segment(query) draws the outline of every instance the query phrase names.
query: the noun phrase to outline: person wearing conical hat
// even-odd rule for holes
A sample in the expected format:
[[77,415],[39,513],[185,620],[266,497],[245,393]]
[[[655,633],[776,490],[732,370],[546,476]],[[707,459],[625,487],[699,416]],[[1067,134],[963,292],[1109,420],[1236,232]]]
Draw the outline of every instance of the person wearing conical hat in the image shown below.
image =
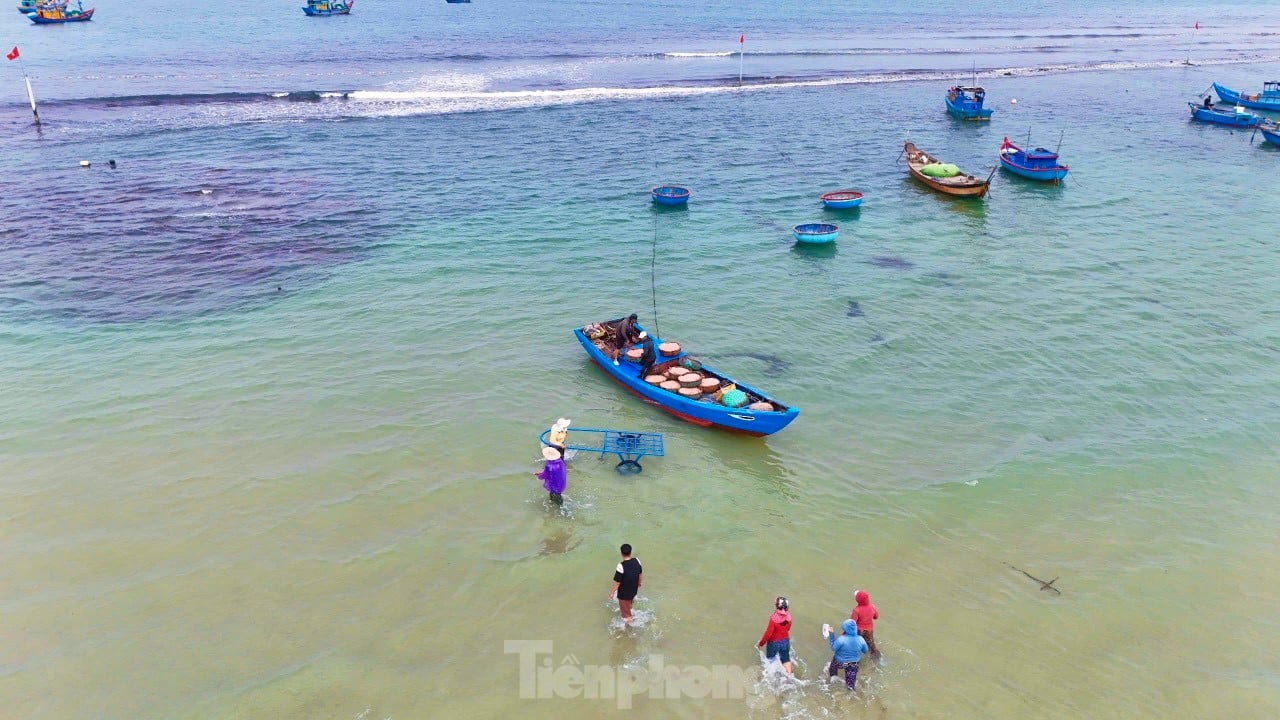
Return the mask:
[[545,460],[544,469],[534,475],[542,480],[544,489],[549,493],[551,501],[558,506],[563,504],[563,493],[567,485],[567,471],[560,451],[553,447],[543,447],[542,453]]

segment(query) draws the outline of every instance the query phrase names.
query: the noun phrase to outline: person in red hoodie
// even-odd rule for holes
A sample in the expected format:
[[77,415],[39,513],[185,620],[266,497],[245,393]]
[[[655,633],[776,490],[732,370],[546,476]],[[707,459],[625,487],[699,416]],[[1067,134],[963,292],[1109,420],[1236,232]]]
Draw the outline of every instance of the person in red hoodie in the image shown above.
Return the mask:
[[875,605],[870,602],[869,594],[864,590],[856,590],[855,595],[856,604],[851,613],[851,619],[856,622],[858,633],[866,642],[870,650],[873,659],[878,660],[881,656],[874,639],[874,622],[879,616]]
[[788,600],[784,597],[776,597],[775,602],[775,610],[769,619],[767,627],[762,637],[757,645],[757,649],[765,646],[767,659],[778,657],[784,670],[789,674],[793,673],[790,655],[790,643],[789,634],[792,622],[788,610]]

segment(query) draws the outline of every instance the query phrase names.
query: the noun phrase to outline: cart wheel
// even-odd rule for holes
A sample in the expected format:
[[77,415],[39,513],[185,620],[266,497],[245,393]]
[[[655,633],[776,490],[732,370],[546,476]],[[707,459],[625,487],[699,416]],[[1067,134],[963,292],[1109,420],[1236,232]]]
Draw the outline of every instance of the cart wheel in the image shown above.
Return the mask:
[[626,473],[637,474],[643,471],[639,461],[626,459],[619,462],[615,468],[619,473]]

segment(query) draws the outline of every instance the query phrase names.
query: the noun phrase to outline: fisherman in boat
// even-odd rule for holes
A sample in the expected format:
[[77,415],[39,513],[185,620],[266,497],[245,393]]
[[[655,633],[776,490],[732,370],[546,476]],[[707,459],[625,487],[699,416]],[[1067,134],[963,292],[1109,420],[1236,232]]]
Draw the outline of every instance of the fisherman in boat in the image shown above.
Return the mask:
[[634,313],[629,316],[611,323],[615,328],[614,346],[611,350],[611,355],[614,365],[618,365],[619,358],[626,349],[640,340],[640,334],[635,327],[639,316]]
[[1210,95],[1205,95],[1202,106],[1206,109],[1213,110],[1213,103]]
[[656,355],[653,338],[649,336],[647,332],[641,331],[638,336],[642,352],[640,363],[642,369],[640,373],[641,378],[647,377],[656,361]]

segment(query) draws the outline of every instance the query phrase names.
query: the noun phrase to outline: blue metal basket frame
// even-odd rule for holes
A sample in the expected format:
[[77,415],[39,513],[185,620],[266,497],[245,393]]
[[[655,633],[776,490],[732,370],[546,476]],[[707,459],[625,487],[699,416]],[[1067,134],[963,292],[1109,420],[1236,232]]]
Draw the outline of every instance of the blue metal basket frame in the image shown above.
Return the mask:
[[[619,461],[615,468],[620,472],[629,471],[637,473],[644,471],[639,461],[644,456],[662,457],[664,453],[663,436],[659,433],[593,428],[568,427],[567,431],[571,435],[566,437],[565,449],[596,453],[602,458],[607,454],[617,454]],[[599,445],[588,445],[571,442],[572,433],[589,433],[601,435]],[[549,446],[548,437],[550,429],[542,432],[539,439],[542,444]]]

